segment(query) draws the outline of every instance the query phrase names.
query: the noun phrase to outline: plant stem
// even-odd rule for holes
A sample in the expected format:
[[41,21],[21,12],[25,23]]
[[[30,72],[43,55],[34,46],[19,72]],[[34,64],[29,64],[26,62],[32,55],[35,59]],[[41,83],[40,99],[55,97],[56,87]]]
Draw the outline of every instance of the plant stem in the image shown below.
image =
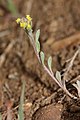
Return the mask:
[[[44,64],[43,66],[44,70],[48,73],[53,80],[58,84],[60,88],[62,88],[63,91],[69,96],[74,99],[77,99],[77,97],[76,97],[69,92],[66,87],[65,83],[64,81],[64,85],[58,81],[55,77],[53,72],[48,69]],[[28,31],[28,36],[30,40],[31,44],[32,45],[36,55],[40,63],[42,63],[38,52],[37,52],[34,38],[31,30],[29,33]]]

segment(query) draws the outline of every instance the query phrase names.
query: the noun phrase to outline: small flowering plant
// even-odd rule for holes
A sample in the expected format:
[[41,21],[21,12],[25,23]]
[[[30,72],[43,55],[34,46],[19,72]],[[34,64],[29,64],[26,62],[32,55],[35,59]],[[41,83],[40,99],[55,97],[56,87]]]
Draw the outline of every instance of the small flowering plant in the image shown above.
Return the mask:
[[[39,39],[40,35],[40,30],[38,29],[34,38],[32,31],[33,33],[32,26],[32,17],[31,19],[30,15],[26,15],[26,17],[24,18],[19,18],[15,21],[20,25],[20,27],[24,29],[28,36],[30,40],[30,42],[33,47],[35,53],[37,57],[39,62],[40,62],[40,65],[41,63],[44,69],[50,76],[59,86],[61,88],[62,88],[63,91],[69,96],[74,99],[77,99],[77,97],[76,97],[69,92],[66,87],[66,80],[62,80],[61,77],[61,75],[59,71],[56,72],[56,74],[55,76],[52,70],[52,59],[51,55],[48,59],[47,64],[48,64],[46,67],[45,62],[45,56],[43,51],[41,51]],[[80,98],[80,93],[79,96]]]

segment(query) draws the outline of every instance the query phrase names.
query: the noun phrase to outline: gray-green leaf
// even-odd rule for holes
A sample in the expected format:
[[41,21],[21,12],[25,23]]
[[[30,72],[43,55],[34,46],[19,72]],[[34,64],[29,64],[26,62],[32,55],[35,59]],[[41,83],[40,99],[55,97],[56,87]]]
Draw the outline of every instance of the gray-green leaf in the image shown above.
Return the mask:
[[77,82],[76,82],[78,87],[80,88],[80,81],[78,79]]
[[18,13],[18,11],[15,5],[14,4],[13,0],[7,0],[7,7],[10,12],[15,15],[19,14]]
[[61,75],[59,71],[58,72],[57,70],[56,75],[57,81],[58,79],[61,83]]
[[41,50],[40,55],[41,59],[43,66],[44,64],[44,54]]
[[51,71],[52,71],[51,64],[52,66],[52,59],[51,55],[48,59],[48,66]]
[[77,89],[78,89],[78,88],[77,84],[73,83],[72,85]]
[[36,41],[38,41],[40,36],[40,29],[38,29],[36,33]]
[[39,41],[36,41],[36,47],[38,54],[40,51],[40,45]]
[[20,99],[19,114],[19,120],[24,120],[24,111],[23,107],[24,101],[24,97],[25,87],[26,83],[25,80],[23,80],[22,91]]
[[2,120],[2,116],[0,112],[0,120]]

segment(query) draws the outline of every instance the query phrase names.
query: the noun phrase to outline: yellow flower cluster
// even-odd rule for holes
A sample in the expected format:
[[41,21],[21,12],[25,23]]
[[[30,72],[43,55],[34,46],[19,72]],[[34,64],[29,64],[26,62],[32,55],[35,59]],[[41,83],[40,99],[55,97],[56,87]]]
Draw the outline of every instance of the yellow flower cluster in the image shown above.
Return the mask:
[[25,28],[26,28],[27,24],[26,22],[20,22],[20,27]]
[[21,18],[23,19],[17,18],[16,22],[21,25],[19,26],[25,29],[30,30],[31,30],[32,26],[31,21],[32,23],[32,17],[31,19],[30,15],[26,15],[26,18]]
[[30,22],[32,19],[30,16],[31,15],[26,15],[27,20]]
[[20,23],[21,18],[20,20],[20,18],[17,18],[16,22],[19,23]]

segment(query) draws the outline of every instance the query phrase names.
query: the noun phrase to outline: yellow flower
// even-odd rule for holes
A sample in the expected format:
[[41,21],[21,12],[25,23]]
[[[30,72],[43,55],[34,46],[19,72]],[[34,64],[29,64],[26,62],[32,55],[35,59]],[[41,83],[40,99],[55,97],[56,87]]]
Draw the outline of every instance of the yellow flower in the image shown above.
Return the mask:
[[27,30],[31,30],[32,28],[32,20],[31,22],[32,18],[31,19],[30,15],[26,15],[26,18],[20,18],[22,19],[18,18],[16,21],[18,24],[19,22],[20,27],[26,29]]
[[30,21],[33,19],[29,16],[31,15],[26,15],[27,20]]
[[31,29],[31,25],[29,23],[27,26],[27,30],[30,30]]
[[20,23],[21,19],[19,18],[17,18],[16,22],[19,23]]
[[25,28],[26,28],[27,24],[26,22],[20,22],[20,27]]

